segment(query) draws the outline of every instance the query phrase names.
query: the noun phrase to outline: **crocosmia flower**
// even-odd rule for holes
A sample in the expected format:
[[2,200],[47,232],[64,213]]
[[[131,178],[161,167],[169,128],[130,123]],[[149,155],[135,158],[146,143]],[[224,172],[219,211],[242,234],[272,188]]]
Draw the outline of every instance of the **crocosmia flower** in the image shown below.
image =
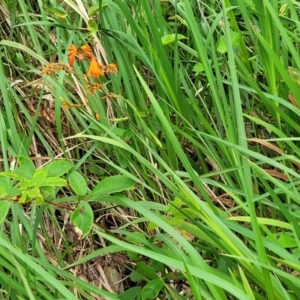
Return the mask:
[[90,59],[90,60],[94,58],[92,50],[90,46],[88,45],[84,45],[80,47],[76,47],[75,45],[71,44],[68,49],[69,64],[71,68],[73,65],[76,57],[80,61],[86,58]]
[[88,70],[86,74],[86,76],[93,76],[94,78],[98,78],[100,76],[104,76],[104,72],[101,65],[100,64],[96,59],[96,58],[93,57],[90,62],[90,65]]

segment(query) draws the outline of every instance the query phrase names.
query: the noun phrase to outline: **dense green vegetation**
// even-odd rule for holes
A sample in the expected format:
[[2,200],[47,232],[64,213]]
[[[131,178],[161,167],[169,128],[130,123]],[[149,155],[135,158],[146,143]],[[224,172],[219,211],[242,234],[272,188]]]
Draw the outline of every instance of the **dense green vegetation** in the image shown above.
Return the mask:
[[0,299],[9,299],[266,299],[271,300],[300,299],[300,228],[299,224],[300,184],[300,54],[300,4],[293,0],[221,0],[175,0],[157,1],[122,0],[56,1],[8,0],[0,3],[0,222]]

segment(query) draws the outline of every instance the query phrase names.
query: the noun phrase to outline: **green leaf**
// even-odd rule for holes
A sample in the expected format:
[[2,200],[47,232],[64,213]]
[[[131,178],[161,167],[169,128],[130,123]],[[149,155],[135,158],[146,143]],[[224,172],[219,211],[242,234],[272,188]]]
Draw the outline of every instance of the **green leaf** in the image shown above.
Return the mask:
[[187,39],[188,38],[181,34],[170,34],[163,36],[161,39],[163,45],[168,45],[176,41],[177,40]]
[[114,176],[108,177],[98,183],[95,187],[92,192],[92,196],[115,193],[120,192],[126,190],[131,190],[135,188],[135,181],[134,181],[126,176],[122,175],[118,175]]
[[98,30],[98,27],[96,22],[94,21],[96,20],[90,19],[88,22],[88,30],[90,31],[90,35],[94,35]]
[[27,193],[29,200],[30,201],[36,200],[37,202],[37,204],[42,204],[44,203],[44,199],[39,188],[35,186],[36,187],[31,188]]
[[119,294],[119,299],[121,300],[125,300],[132,299],[132,300],[136,299],[137,296],[141,294],[141,287],[138,286],[130,288],[124,292],[120,295]]
[[157,270],[157,271],[161,273],[165,272],[165,265],[162,263],[158,261],[151,259],[151,264],[153,268]]
[[63,175],[69,171],[73,166],[74,165],[70,162],[66,160],[60,160],[58,161],[54,161],[45,167],[48,171],[48,176],[55,177],[59,177]]
[[1,225],[4,220],[5,220],[8,213],[10,204],[9,201],[5,200],[0,200],[0,223]]
[[205,71],[203,64],[201,63],[196,63],[193,68],[193,72],[197,73],[196,74],[196,75],[200,74]]
[[150,299],[148,298],[153,299],[157,298],[160,292],[164,285],[163,281],[160,278],[152,280],[145,285],[142,291],[142,298],[145,300]]
[[[226,38],[223,34],[220,39],[218,44],[217,51],[223,54],[227,52],[227,45]],[[232,44],[234,46],[235,46],[239,45],[241,38],[241,33],[236,32],[232,31],[230,33]]]
[[99,10],[99,3],[97,3],[93,4],[88,10],[88,14],[90,18],[91,17],[97,14],[98,14]]
[[68,15],[66,11],[61,7],[57,8],[59,7],[49,6],[45,6],[45,9],[52,13],[55,17],[64,18],[66,18]]
[[19,200],[19,204],[20,202],[21,204],[26,202],[28,197],[28,191],[26,190],[27,191],[23,191],[21,196]]
[[79,240],[83,239],[90,231],[93,225],[94,220],[93,211],[91,207],[88,202],[80,202],[77,207],[74,211],[71,216],[71,222],[75,227],[75,232],[77,233],[78,237]]
[[75,171],[69,174],[71,175],[68,176],[68,180],[71,187],[76,194],[82,196],[86,195],[87,191],[87,185],[85,179],[79,172]]
[[56,193],[55,187],[51,186],[43,186],[45,187],[41,187],[41,191],[43,195],[44,199],[50,200],[48,199],[53,199]]
[[156,274],[156,270],[151,266],[150,266],[145,263],[141,261],[137,261],[139,262],[136,262],[137,270],[139,273],[141,275],[149,279],[155,280],[153,279],[158,279],[158,275]]
[[11,188],[11,183],[9,179],[10,178],[4,177],[0,177],[0,197],[6,196],[10,194]]
[[142,280],[144,278],[140,275],[139,274],[139,273],[135,271],[133,271],[132,273],[131,271],[130,277],[129,275],[131,281],[134,282],[138,282]]
[[2,172],[1,171],[0,176],[3,177],[14,179],[19,181],[23,181],[27,179],[26,178],[11,171],[4,171],[6,172]]
[[284,233],[281,233],[278,240],[280,244],[283,248],[292,248],[297,247],[297,242],[294,237]]
[[18,165],[14,171],[17,174],[27,179],[32,179],[34,174],[36,170],[34,163],[29,159],[25,157],[20,156],[19,158],[18,156]]
[[44,181],[47,177],[48,176],[48,172],[47,169],[43,168],[41,168],[37,170],[36,171],[33,175],[33,179],[31,181],[31,185],[34,186],[40,186],[40,183]]

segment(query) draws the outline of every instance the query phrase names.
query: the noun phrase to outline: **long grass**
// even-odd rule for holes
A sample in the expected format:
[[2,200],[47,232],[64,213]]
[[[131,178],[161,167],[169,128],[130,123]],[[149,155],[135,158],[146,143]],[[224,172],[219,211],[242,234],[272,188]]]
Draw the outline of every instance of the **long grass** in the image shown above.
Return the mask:
[[[60,4],[20,0],[0,4],[0,84],[0,118],[1,170],[12,169],[15,156],[29,156],[39,168],[54,159],[68,159],[85,178],[91,191],[100,180],[121,173],[136,182],[135,189],[119,194],[81,198],[90,203],[94,210],[95,223],[89,235],[82,242],[75,238],[69,218],[77,203],[77,199],[68,188],[61,189],[52,203],[24,205],[11,201],[10,212],[1,226],[0,245],[0,299],[277,299],[300,299],[299,256],[300,243],[299,212],[299,125],[300,113],[299,82],[300,78],[299,53],[299,5],[293,1],[195,1],[65,1]],[[120,72],[102,78],[103,91],[92,95],[86,93],[84,75],[88,67],[86,62],[75,63],[73,75],[63,71],[56,75],[40,75],[41,68],[58,60],[66,64],[69,44],[82,45],[89,43],[102,64],[116,63]],[[67,108],[63,101],[75,104],[88,103],[88,106]],[[91,19],[99,29],[92,33]],[[64,10],[65,16],[58,17]]]

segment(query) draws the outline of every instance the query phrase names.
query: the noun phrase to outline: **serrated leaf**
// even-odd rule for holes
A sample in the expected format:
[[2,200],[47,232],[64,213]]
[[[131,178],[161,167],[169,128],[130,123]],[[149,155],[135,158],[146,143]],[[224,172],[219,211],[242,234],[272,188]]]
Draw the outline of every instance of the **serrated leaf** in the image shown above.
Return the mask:
[[78,238],[79,240],[84,238],[90,231],[93,225],[94,220],[93,211],[91,207],[88,202],[80,202],[77,207],[74,211],[71,216],[71,222],[75,227],[75,232],[79,233]]
[[164,285],[163,281],[159,278],[157,279],[152,280],[145,285],[142,291],[142,298],[145,300],[150,298],[151,299],[156,299]]
[[187,39],[188,38],[181,34],[170,34],[163,36],[161,39],[163,45],[168,45],[176,41],[177,40]]
[[9,210],[10,202],[6,200],[0,200],[0,223],[1,225],[4,220],[5,220]]
[[117,175],[115,176],[111,176],[106,178],[98,183],[95,187],[92,192],[92,196],[94,196],[108,194],[120,192],[126,190],[131,190],[135,188],[135,181],[134,181],[126,176],[122,175]]
[[87,191],[87,186],[85,178],[79,173],[79,172],[75,171],[69,174],[71,175],[68,176],[68,180],[71,187],[76,194],[82,196],[86,195]]
[[59,177],[63,175],[69,171],[73,166],[73,165],[71,162],[64,160],[60,161],[54,161],[45,167],[48,171],[48,176],[51,177]]

